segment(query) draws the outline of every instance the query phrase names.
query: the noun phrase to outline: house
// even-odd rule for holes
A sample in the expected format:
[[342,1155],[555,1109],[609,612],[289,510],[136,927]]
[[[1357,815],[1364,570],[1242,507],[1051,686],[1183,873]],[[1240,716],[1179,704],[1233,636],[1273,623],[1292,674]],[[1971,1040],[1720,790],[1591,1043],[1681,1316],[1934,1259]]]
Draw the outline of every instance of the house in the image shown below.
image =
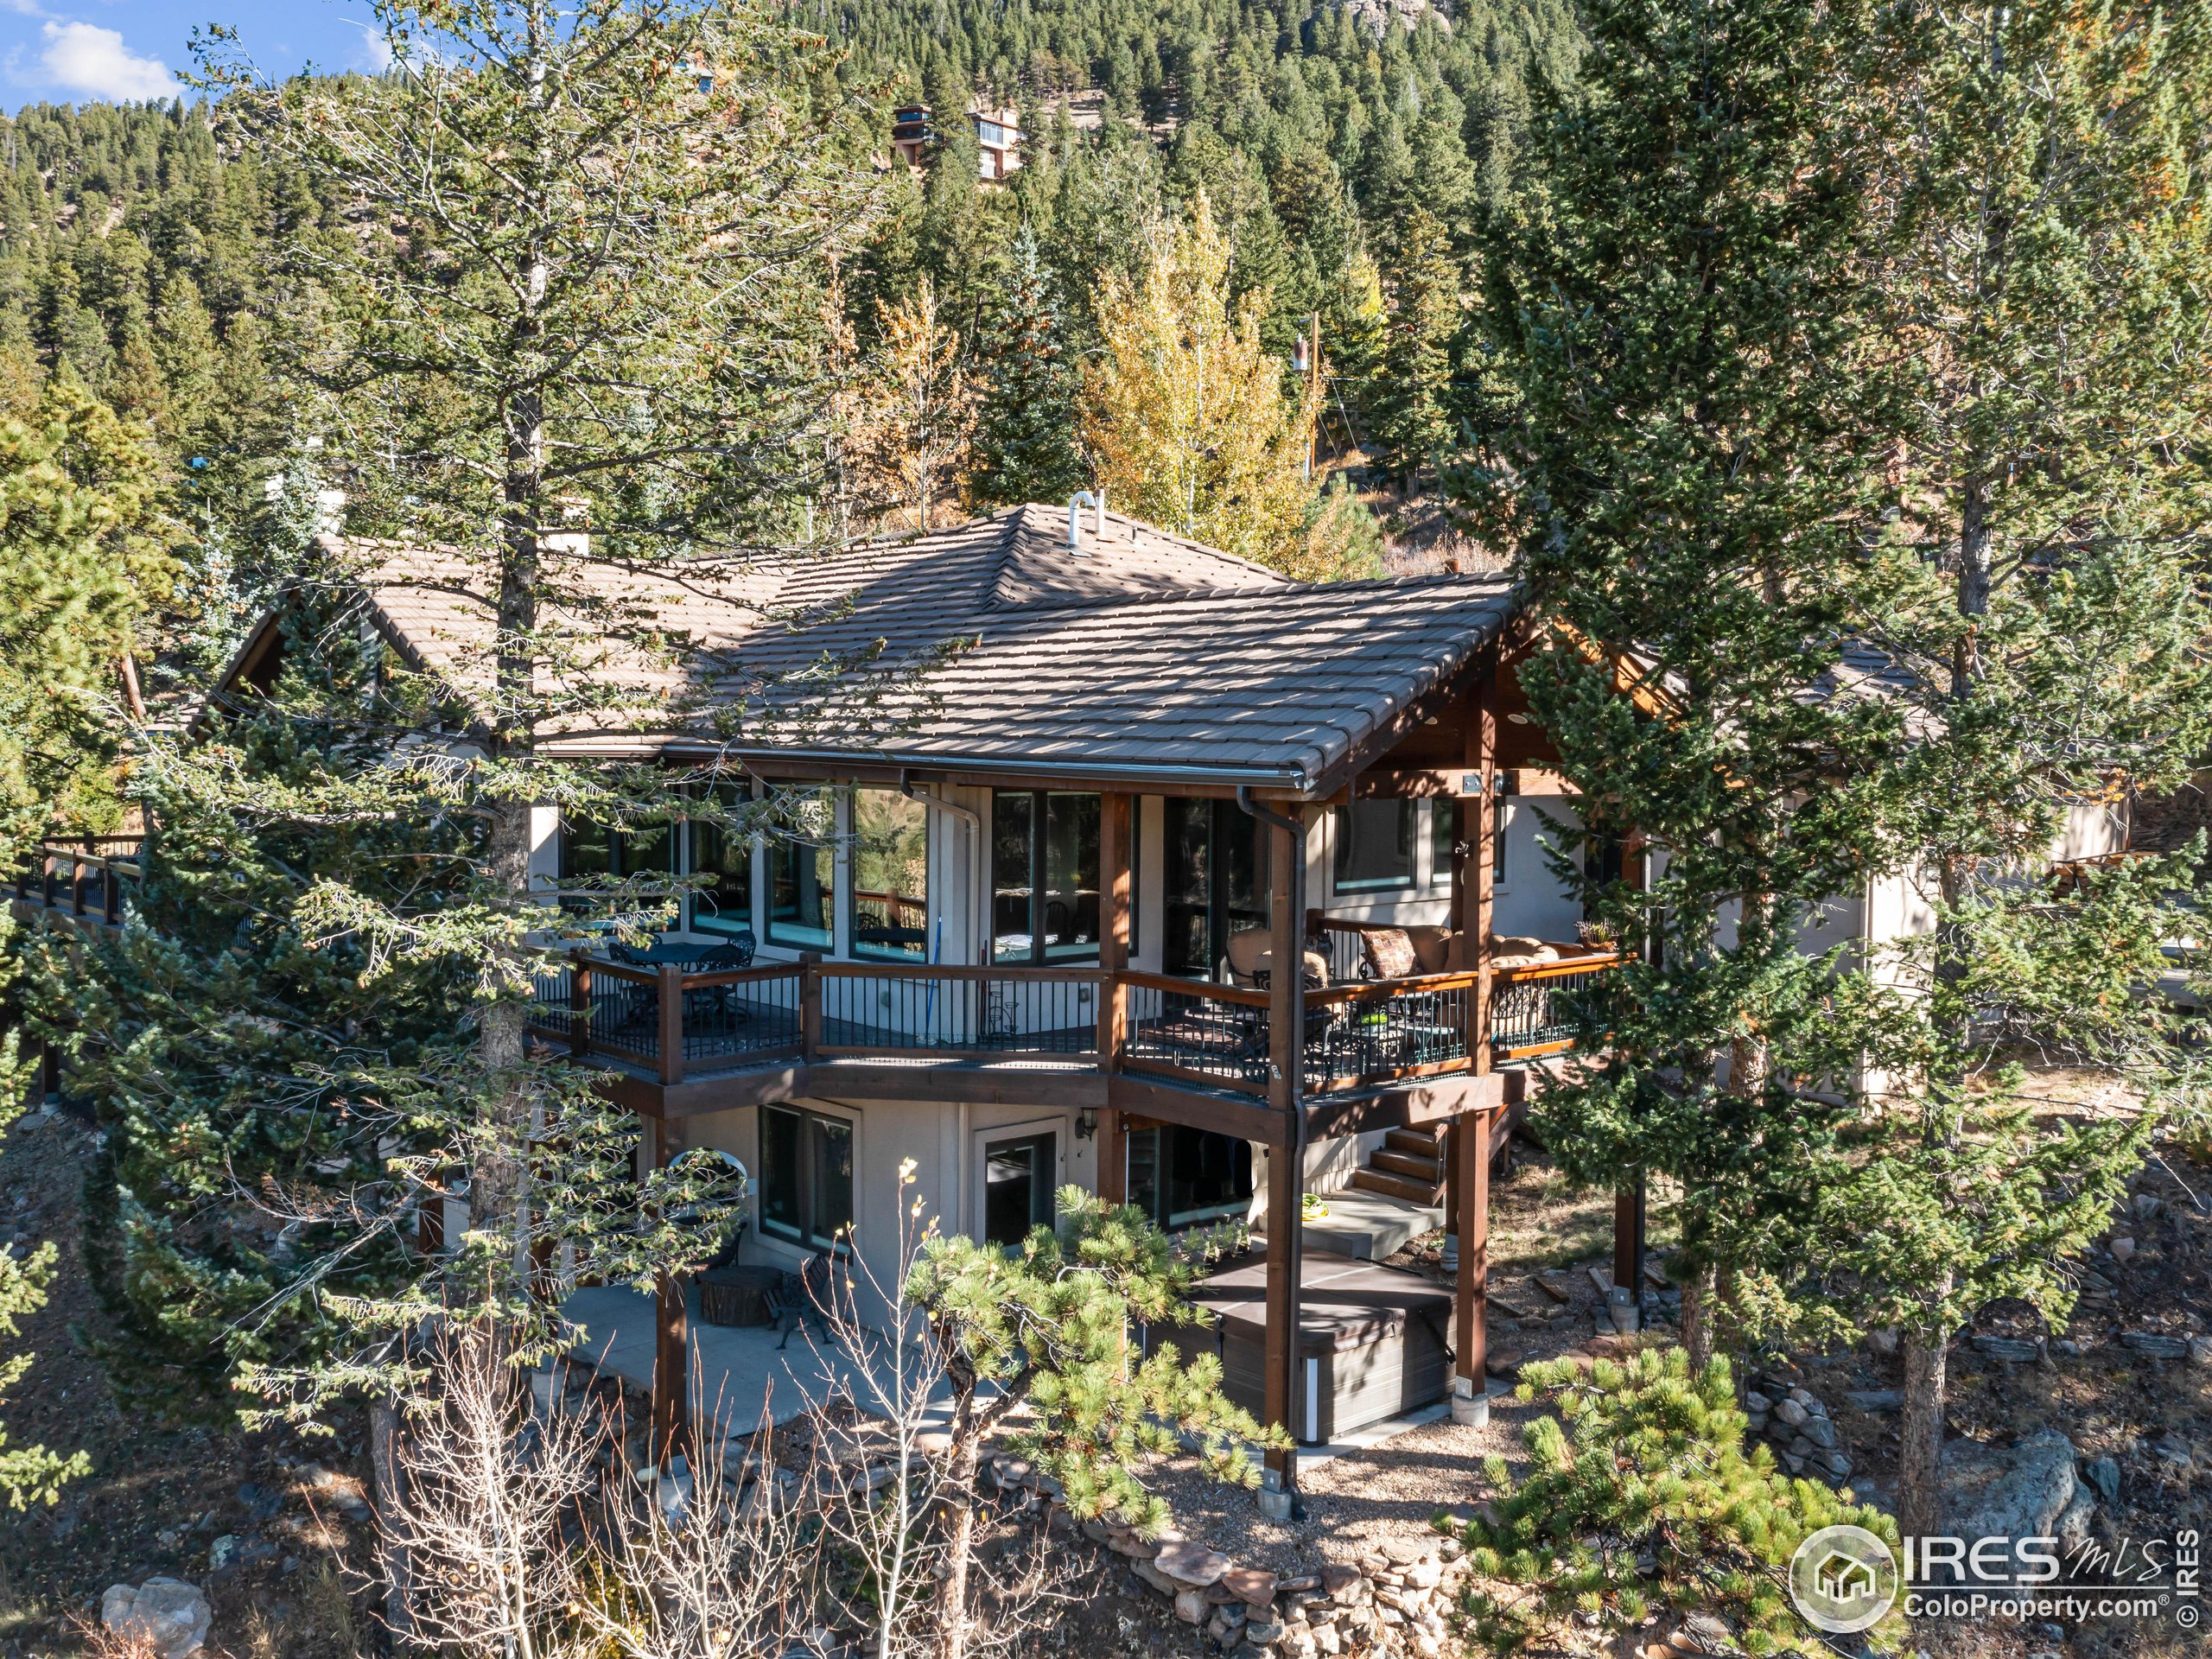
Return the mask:
[[[573,540],[574,580],[690,645],[673,660],[611,645],[589,672],[660,699],[664,720],[573,726],[548,751],[712,768],[714,789],[802,801],[813,828],[738,843],[702,821],[628,836],[537,811],[531,876],[552,906],[565,878],[649,868],[717,878],[688,899],[653,963],[549,946],[532,1028],[640,1117],[645,1158],[713,1147],[744,1163],[757,1194],[740,1260],[795,1271],[815,1252],[852,1249],[888,1283],[904,1163],[943,1229],[1011,1244],[1070,1183],[1141,1206],[1166,1228],[1246,1217],[1265,1241],[1264,1262],[1243,1272],[1255,1405],[1308,1441],[1321,1437],[1323,1374],[1306,1336],[1333,1317],[1327,1294],[1301,1303],[1313,1261],[1370,1257],[1442,1221],[1460,1243],[1447,1339],[1457,1409],[1483,1413],[1488,1183],[1493,1147],[1567,1039],[1554,999],[1618,959],[1580,938],[1580,914],[1545,861],[1546,821],[1573,822],[1573,804],[1513,672],[1532,626],[1508,577],[1447,575],[1313,586],[1106,511],[1031,504],[935,533],[806,558],[774,556],[625,573],[590,565]],[[480,571],[440,550],[333,542],[331,561],[355,571],[365,619],[405,661],[466,698],[483,686],[491,628]],[[17,887],[24,906],[105,921],[128,903],[115,852],[58,849]],[[238,654],[229,686],[268,685],[284,645],[272,616]],[[683,1296],[662,1298],[662,1352],[682,1354]],[[1294,1453],[1269,1469],[1275,1501],[1295,1487]],[[740,696],[752,713],[729,733],[709,717]],[[744,962],[698,963],[716,944]],[[1333,1212],[1307,1223],[1308,1192]]]
[[[1020,111],[1012,106],[996,107],[978,105],[968,111],[966,118],[978,142],[978,177],[985,182],[1003,180],[1021,166],[1020,148],[1025,137],[1020,128]],[[929,105],[916,104],[894,109],[891,146],[895,157],[908,167],[919,168],[941,137],[934,126]]]

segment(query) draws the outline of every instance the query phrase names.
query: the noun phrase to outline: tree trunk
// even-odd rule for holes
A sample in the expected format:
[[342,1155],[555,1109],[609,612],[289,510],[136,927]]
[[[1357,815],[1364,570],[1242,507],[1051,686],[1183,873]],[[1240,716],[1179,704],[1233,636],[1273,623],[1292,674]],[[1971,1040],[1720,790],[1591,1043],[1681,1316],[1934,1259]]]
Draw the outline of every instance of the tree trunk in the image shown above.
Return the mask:
[[1700,1263],[1681,1286],[1681,1338],[1693,1373],[1700,1372],[1714,1356],[1713,1325],[1717,1300],[1717,1272],[1711,1263]]
[[411,1614],[411,1560],[395,1517],[405,1499],[405,1476],[398,1458],[400,1426],[397,1410],[386,1400],[371,1403],[369,1415],[372,1501],[379,1528],[380,1549],[386,1576],[384,1618],[397,1647],[410,1646],[413,1635]]
[[1942,1458],[1946,1388],[1947,1342],[1942,1335],[1909,1326],[1902,1334],[1904,1381],[1897,1512],[1900,1531],[1908,1537],[1928,1537],[1940,1531],[1942,1517]]
[[945,1492],[953,1507],[948,1520],[946,1573],[939,1586],[937,1659],[964,1659],[968,1646],[969,1571],[975,1530],[976,1501],[975,1483],[980,1465],[981,1433],[973,1422],[972,1389],[963,1395],[956,1410],[953,1444],[946,1471]]

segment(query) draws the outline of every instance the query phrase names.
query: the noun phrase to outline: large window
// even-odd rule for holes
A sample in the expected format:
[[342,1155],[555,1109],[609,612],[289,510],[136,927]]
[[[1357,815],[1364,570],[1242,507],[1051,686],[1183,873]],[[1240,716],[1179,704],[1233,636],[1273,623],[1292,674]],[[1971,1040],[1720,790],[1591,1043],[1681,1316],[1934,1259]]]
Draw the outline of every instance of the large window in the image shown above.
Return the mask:
[[1229,1218],[1241,1218],[1247,1213],[1254,1187],[1250,1143],[1230,1135],[1178,1125],[1133,1131],[1127,1139],[1129,1200],[1162,1227],[1177,1228]]
[[996,791],[992,807],[992,958],[995,962],[1031,963],[1097,960],[1099,954],[1101,798],[1095,794]]
[[834,949],[836,891],[835,798],[829,791],[818,791],[795,816],[798,822],[768,841],[768,896],[767,934],[772,944],[827,951]]
[[928,813],[923,803],[891,790],[861,789],[854,793],[854,903],[853,954],[857,957],[919,962],[928,959]]
[[1052,1222],[1057,1171],[1056,1136],[1047,1133],[986,1144],[984,1153],[983,1236],[985,1242],[1007,1247],[1020,1245],[1033,1226]]
[[1333,888],[1339,893],[1376,893],[1411,888],[1415,883],[1415,840],[1418,803],[1410,799],[1356,800],[1336,809]]
[[[714,875],[714,886],[694,891],[691,904],[691,926],[696,931],[731,935],[752,932],[753,846],[752,836],[731,834],[720,824],[696,820],[690,822],[690,872],[695,875]],[[713,785],[715,799],[733,807],[747,798],[747,786],[741,782],[724,782]]]
[[854,1177],[852,1127],[847,1121],[789,1107],[764,1105],[760,1109],[760,1224],[762,1233],[827,1249],[836,1245],[852,1225]]
[[[588,877],[635,877],[673,874],[676,837],[670,824],[658,824],[626,830],[611,830],[607,826],[564,818],[559,839],[559,874],[563,885]],[[564,900],[569,909],[591,909],[592,900],[577,894]]]
[[1172,798],[1164,802],[1165,868],[1163,876],[1166,925],[1162,969],[1169,974],[1211,976],[1224,956],[1230,934],[1268,925],[1268,842],[1262,824],[1230,802]]

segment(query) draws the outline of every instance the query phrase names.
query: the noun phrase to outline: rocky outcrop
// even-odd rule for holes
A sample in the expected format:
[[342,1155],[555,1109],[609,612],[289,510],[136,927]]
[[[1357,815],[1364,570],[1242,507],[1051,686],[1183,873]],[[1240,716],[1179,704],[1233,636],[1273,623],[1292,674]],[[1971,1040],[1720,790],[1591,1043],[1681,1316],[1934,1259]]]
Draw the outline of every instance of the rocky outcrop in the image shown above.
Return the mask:
[[2075,1447],[2067,1435],[2046,1427],[2007,1447],[1993,1447],[1969,1440],[1952,1440],[1944,1449],[1947,1530],[1962,1539],[2052,1537],[2064,1552],[2085,1541],[2096,1501],[2095,1491],[2079,1478]]

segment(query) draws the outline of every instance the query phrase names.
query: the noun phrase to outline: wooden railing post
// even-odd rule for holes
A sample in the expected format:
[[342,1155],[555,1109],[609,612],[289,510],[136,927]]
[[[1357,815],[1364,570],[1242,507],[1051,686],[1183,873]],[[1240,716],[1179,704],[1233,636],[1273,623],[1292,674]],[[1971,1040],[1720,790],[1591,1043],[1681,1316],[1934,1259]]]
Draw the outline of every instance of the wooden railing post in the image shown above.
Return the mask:
[[1119,1069],[1127,1032],[1127,988],[1122,977],[1128,967],[1134,896],[1131,867],[1135,833],[1134,798],[1125,793],[1107,793],[1102,799],[1101,826],[1102,918],[1100,957],[1103,976],[1097,1010],[1100,1071],[1110,1074]]
[[123,884],[116,868],[111,863],[103,867],[103,913],[105,920],[112,926],[121,923],[121,897]]
[[40,853],[41,899],[43,907],[50,909],[55,906],[55,879],[57,857],[50,849],[41,849]]
[[86,913],[85,900],[85,861],[73,853],[71,882],[71,915],[80,918]]
[[802,957],[800,989],[802,1051],[804,1059],[810,1065],[816,1061],[822,1041],[823,1026],[823,985],[819,960]]
[[681,1083],[684,1074],[683,969],[677,963],[660,963],[658,971],[658,1036],[659,1082],[665,1087]]
[[581,1058],[589,1053],[592,1020],[593,974],[588,957],[583,951],[571,952],[571,972],[569,1050],[572,1058]]

